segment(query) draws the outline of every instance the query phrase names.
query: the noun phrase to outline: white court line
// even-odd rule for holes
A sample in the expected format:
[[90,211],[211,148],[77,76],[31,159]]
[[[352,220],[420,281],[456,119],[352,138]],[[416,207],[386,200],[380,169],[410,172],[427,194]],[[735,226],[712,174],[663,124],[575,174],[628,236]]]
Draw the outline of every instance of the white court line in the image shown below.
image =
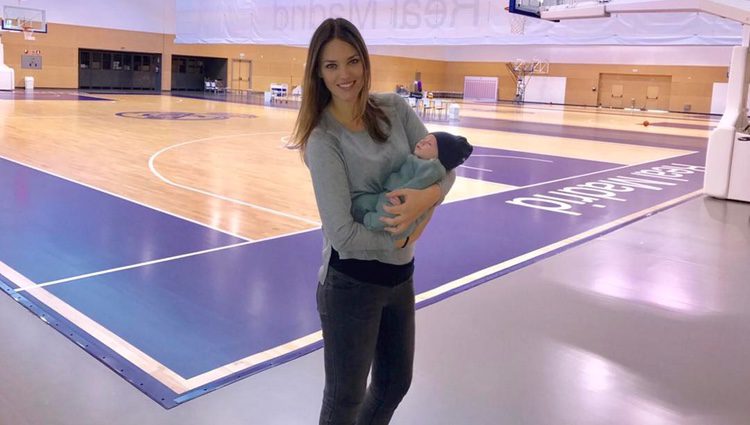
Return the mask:
[[[317,331],[275,347],[216,368],[197,376],[187,379],[162,364],[90,318],[42,288],[33,288],[28,292],[84,331],[88,333],[137,367],[144,371],[176,393],[181,394],[232,374],[289,353],[322,340],[322,331]],[[699,190],[633,214],[531,252],[484,269],[415,296],[415,302],[421,302],[458,288],[472,282],[565,246],[622,224],[683,201],[703,192]],[[33,283],[0,261],[0,273],[18,286]]]
[[212,197],[229,202],[241,205],[272,214],[318,226],[322,223],[307,218],[276,210],[211,192],[174,182],[166,178],[156,170],[154,163],[157,157],[168,150],[190,144],[199,142],[244,136],[253,136],[269,134],[284,134],[288,132],[275,131],[276,132],[246,133],[242,134],[224,135],[192,140],[180,143],[161,149],[150,157],[149,162],[149,168],[153,174],[167,184],[186,190]]
[[[506,269],[553,251],[561,249],[568,245],[629,222],[647,216],[652,213],[684,201],[700,194],[702,189],[683,196],[637,212],[571,237],[551,244],[533,251],[473,273],[469,275],[416,295],[415,302],[421,302],[435,297]],[[273,348],[221,366],[197,376],[187,379],[186,383],[194,389],[234,373],[239,372],[269,359],[267,355],[274,354],[279,357],[301,348],[300,343],[309,345],[322,340],[322,333],[318,331]]]
[[165,258],[151,260],[144,262],[104,270],[80,275],[28,286],[20,287],[13,291],[16,292],[28,291],[35,288],[45,287],[87,278],[136,268],[180,259],[239,247],[305,233],[321,229],[319,227],[283,234],[261,239],[248,241],[235,244],[198,251]]
[[43,288],[34,288],[33,282],[4,263],[0,260],[0,274],[17,286],[33,287],[27,292],[32,296],[80,329],[84,331],[135,366],[156,379],[176,393],[182,393],[191,389],[184,378],[157,361],[108,329],[60,299]]
[[[237,372],[291,352],[321,340],[323,335],[318,331],[262,352],[251,355],[189,379],[184,378],[141,351],[110,331],[41,288],[35,288],[32,282],[0,262],[0,273],[10,279],[15,284],[20,287],[23,281],[33,288],[28,292],[50,307],[139,368],[177,393],[183,393]],[[424,301],[505,269],[558,249],[601,232],[647,215],[653,212],[681,202],[701,193],[700,190],[635,213],[531,252],[484,269],[415,296],[416,302]],[[608,172],[612,170],[603,170],[584,175]],[[613,170],[639,165],[640,164],[618,167]],[[685,155],[661,159],[667,160]],[[547,182],[526,186],[532,187]],[[15,273],[16,277],[7,276]]]
[[480,157],[486,157],[503,158],[518,159],[532,161],[551,163],[554,163],[554,161],[550,160],[517,156],[506,155],[484,154],[475,154],[477,155],[472,154],[469,158]]
[[51,176],[74,183],[105,194],[133,203],[158,212],[178,218],[209,229],[247,241],[251,240],[249,238],[235,234],[231,232],[199,222],[195,220],[145,204],[118,194],[113,193],[73,179],[59,175],[50,171],[44,170],[17,160],[0,155],[0,158]]
[[[240,246],[272,240],[318,230],[322,227],[318,224],[316,227],[295,232],[288,233],[246,242],[217,248],[160,259],[152,260],[145,262],[81,275],[57,280],[36,285],[34,287],[48,286],[83,279],[89,277],[101,275],[148,265],[175,260],[182,258]],[[589,173],[530,185],[517,187],[512,190],[518,190],[569,179],[573,179],[583,177],[594,174],[607,172],[629,167],[634,167],[656,161],[647,161],[643,163],[631,165],[625,165],[606,170],[596,171]],[[683,155],[661,159],[667,160],[698,152],[690,152]],[[458,202],[458,200],[444,202],[449,203]],[[16,292],[30,288],[17,289]]]
[[461,165],[458,167],[463,168],[465,168],[475,170],[486,172],[493,172],[493,170],[476,167],[467,166],[465,165]]
[[698,151],[684,151],[685,153],[669,157],[657,159],[658,160],[650,160],[635,164],[628,164],[608,169],[596,171],[574,176],[564,177],[559,179],[522,186],[512,190],[520,189],[524,189],[548,184],[571,179],[575,179],[592,175],[609,172],[631,167],[636,167],[655,162],[671,160],[693,154],[698,153]]
[[645,217],[657,211],[679,203],[701,194],[704,191],[701,189],[646,209],[631,214],[611,222],[602,225],[581,233],[503,262],[486,268],[419,294],[415,298],[415,302],[421,302],[461,287],[473,282],[545,254],[561,249],[566,246],[585,239],[608,230],[628,223],[642,217]]
[[247,241],[236,244],[183,254],[175,256],[138,263],[81,275],[47,282],[30,286],[20,287],[15,290],[16,293],[28,290],[34,288],[40,288],[68,282],[102,275],[131,269],[160,263],[175,260],[186,258],[198,255],[210,253],[251,244],[254,241]]

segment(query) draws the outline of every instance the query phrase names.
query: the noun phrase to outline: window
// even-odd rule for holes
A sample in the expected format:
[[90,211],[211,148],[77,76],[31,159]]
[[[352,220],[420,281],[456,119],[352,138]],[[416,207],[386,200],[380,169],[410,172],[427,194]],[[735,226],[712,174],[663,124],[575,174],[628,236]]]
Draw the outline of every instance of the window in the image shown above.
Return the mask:
[[81,51],[79,55],[79,65],[81,69],[86,69],[90,68],[91,65],[90,52],[86,51]]
[[101,52],[93,52],[92,55],[91,65],[91,69],[101,69],[102,67],[102,56]]

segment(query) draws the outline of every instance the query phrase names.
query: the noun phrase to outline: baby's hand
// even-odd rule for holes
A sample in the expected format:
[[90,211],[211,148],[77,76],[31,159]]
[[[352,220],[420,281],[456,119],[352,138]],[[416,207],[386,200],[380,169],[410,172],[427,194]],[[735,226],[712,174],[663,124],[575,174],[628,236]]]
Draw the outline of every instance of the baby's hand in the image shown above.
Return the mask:
[[387,198],[390,204],[394,206],[401,205],[402,203],[401,199],[397,196],[393,196]]

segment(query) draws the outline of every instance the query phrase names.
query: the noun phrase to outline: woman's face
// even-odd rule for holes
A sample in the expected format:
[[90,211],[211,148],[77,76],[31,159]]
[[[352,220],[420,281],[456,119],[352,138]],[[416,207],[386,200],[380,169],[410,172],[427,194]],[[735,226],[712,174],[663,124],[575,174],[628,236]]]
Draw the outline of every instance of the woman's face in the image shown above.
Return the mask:
[[334,101],[351,104],[355,102],[364,86],[364,67],[362,59],[354,47],[348,43],[338,39],[333,39],[325,44],[321,52],[320,75],[331,94]]

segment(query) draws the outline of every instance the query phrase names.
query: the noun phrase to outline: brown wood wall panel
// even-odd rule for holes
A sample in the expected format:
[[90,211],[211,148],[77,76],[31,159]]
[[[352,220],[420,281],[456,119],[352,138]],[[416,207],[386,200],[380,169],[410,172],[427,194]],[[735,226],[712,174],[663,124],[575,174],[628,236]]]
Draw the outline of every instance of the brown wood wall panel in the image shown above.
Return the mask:
[[[187,45],[174,43],[174,35],[55,24],[49,24],[49,34],[37,34],[37,41],[27,42],[20,33],[3,33],[6,63],[16,70],[16,86],[23,87],[23,76],[34,76],[36,87],[73,88],[78,87],[78,48],[120,51],[162,53],[162,89],[171,87],[171,54],[226,58],[229,72],[232,58],[239,58],[241,52],[252,62],[252,90],[267,90],[271,82],[298,85],[302,80],[306,49],[297,47],[262,45]],[[713,82],[727,82],[727,67],[651,66],[573,64],[551,64],[549,76],[567,77],[566,103],[596,106],[598,95],[591,87],[599,87],[599,74],[640,74],[669,76],[673,79],[670,91],[669,110],[682,111],[685,104],[690,104],[693,112],[709,112]],[[512,100],[515,93],[515,81],[507,70],[504,62],[449,62],[373,55],[373,91],[392,91],[398,83],[410,87],[417,71],[422,73],[423,86],[428,90],[463,91],[464,76],[478,76],[499,77],[499,99]],[[20,68],[20,57],[24,49],[42,50],[43,70],[25,70]]]
[[[621,74],[614,74],[604,73],[600,75],[598,104],[604,107],[631,107],[647,109],[668,110],[670,102],[671,85],[672,81],[671,76],[665,75]],[[614,85],[622,88],[621,98],[612,97]],[[649,88],[653,88],[658,92],[655,98],[648,98]]]
[[[566,103],[573,105],[596,105],[598,94],[598,79],[568,77],[566,81],[566,96],[565,94]],[[592,89],[597,87],[597,91]]]

